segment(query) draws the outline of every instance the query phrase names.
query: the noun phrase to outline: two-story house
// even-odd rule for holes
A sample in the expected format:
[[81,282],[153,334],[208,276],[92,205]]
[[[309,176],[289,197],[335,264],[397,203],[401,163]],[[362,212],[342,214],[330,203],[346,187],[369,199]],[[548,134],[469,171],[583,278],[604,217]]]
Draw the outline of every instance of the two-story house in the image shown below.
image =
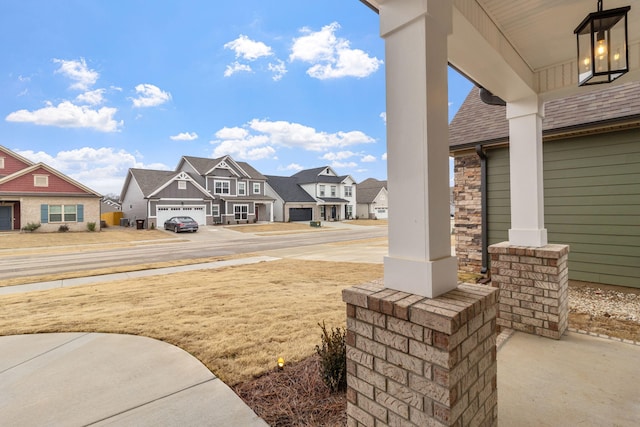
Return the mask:
[[162,227],[164,221],[173,216],[185,215],[191,217],[201,225],[249,223],[259,221],[272,221],[273,213],[273,199],[265,195],[266,178],[247,163],[234,161],[229,155],[216,159],[187,156],[182,156],[175,171],[166,171],[130,169],[124,184],[121,196],[122,210],[125,217],[132,221],[145,218],[147,227]]
[[276,220],[289,221],[299,221],[314,220],[335,221],[353,218],[355,214],[356,198],[356,183],[350,175],[338,176],[329,165],[317,168],[304,170],[289,177],[268,176],[267,188],[267,194],[271,196],[276,200],[274,207]]

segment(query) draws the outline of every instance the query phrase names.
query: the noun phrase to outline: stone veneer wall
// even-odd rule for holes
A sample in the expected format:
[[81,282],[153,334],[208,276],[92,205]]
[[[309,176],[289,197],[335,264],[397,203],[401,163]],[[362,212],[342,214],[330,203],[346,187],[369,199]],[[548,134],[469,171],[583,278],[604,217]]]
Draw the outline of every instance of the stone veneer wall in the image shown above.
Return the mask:
[[539,248],[512,246],[507,242],[489,246],[491,258],[491,272],[492,286],[500,288],[497,321],[498,328],[504,327],[559,340],[568,325],[568,263],[569,245],[550,244]]
[[454,159],[454,203],[455,207],[454,220],[455,245],[456,255],[458,259],[458,269],[465,272],[481,274],[482,265],[482,255],[481,202],[482,198],[481,191],[481,170],[479,156],[475,152],[457,155]]
[[496,324],[497,293],[495,288],[475,285],[461,285],[456,289],[433,299],[385,288],[373,283],[343,290],[343,299],[347,304],[347,369],[348,373],[347,412],[349,427],[373,426],[497,426],[497,391]]

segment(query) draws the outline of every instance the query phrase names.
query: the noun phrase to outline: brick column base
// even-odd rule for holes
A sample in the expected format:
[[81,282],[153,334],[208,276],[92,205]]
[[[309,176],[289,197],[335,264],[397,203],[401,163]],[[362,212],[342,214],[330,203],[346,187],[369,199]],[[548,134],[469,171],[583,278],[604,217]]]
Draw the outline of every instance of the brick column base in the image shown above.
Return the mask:
[[490,287],[464,284],[445,294],[433,299],[384,288],[374,283],[350,288],[343,291],[343,299],[347,304],[347,369],[348,373],[347,412],[349,427],[372,426],[497,426],[497,388],[496,331],[497,290]]
[[492,286],[500,289],[497,319],[498,329],[503,327],[555,339],[560,339],[568,325],[568,260],[569,246],[565,245],[551,244],[537,248],[510,245],[507,241],[489,246],[488,250],[491,255],[491,274]]

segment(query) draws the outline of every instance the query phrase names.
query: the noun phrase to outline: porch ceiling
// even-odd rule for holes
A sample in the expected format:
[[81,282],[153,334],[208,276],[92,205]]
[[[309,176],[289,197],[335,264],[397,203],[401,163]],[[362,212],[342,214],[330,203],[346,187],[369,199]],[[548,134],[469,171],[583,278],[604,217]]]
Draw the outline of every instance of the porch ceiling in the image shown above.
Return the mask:
[[[507,101],[519,99],[537,93],[546,100],[571,95],[579,90],[583,93],[591,88],[577,87],[576,40],[573,31],[588,13],[597,11],[597,0],[453,0],[453,32],[449,37],[449,62],[465,75]],[[628,18],[629,42],[629,73],[617,80],[614,84],[640,80],[640,0],[603,0],[604,10],[625,6],[631,6]],[[395,0],[360,0],[377,10]]]

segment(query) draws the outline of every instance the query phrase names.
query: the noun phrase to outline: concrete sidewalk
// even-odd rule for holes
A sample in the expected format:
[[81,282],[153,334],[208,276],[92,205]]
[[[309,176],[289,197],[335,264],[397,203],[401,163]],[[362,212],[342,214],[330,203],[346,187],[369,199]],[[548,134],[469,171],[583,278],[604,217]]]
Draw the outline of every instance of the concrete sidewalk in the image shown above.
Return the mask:
[[191,271],[226,267],[231,266],[251,264],[262,262],[274,261],[280,259],[268,256],[258,256],[254,257],[240,258],[212,262],[160,268],[133,271],[75,278],[33,283],[28,284],[0,287],[0,295],[8,295],[36,291],[67,287],[79,286],[89,284],[102,283],[133,278],[145,277]]
[[[125,335],[90,333],[59,333],[0,337],[0,425],[39,426],[121,425],[128,426],[267,426],[240,398],[193,357],[179,348],[150,338]],[[640,377],[640,345],[568,332],[558,341],[516,332],[500,345],[498,352],[498,408],[500,425],[512,427],[601,426],[640,426],[640,395],[637,381]]]
[[195,358],[177,347],[150,338],[125,335],[90,333],[59,333],[0,337],[0,426],[76,426],[97,425],[142,426],[234,426],[263,427],[267,426],[235,393]]

